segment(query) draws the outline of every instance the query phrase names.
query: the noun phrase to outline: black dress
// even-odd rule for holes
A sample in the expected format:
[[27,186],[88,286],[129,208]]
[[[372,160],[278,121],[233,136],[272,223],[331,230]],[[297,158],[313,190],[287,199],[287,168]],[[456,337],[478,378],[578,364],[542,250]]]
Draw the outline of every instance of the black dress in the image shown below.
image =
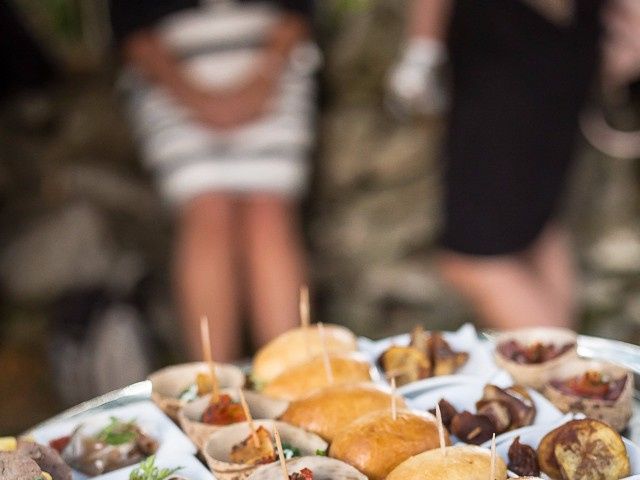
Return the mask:
[[556,213],[578,137],[578,116],[586,100],[598,66],[599,15],[603,0],[577,0],[577,11],[572,24],[566,27],[557,26],[519,0],[457,0],[448,37],[453,75],[453,102],[445,148],[445,216],[442,246],[449,250],[470,255],[501,255],[514,253],[529,247]]

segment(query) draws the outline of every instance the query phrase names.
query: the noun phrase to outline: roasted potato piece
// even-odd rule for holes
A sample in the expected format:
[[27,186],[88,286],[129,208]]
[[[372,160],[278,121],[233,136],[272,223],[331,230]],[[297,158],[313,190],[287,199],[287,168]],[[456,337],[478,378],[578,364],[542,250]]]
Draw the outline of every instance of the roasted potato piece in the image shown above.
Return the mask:
[[539,477],[540,473],[540,469],[537,460],[536,451],[531,446],[520,443],[520,438],[519,436],[514,439],[508,451],[508,469],[520,476],[525,477],[532,476]]
[[591,419],[584,419],[571,421],[549,432],[541,441],[538,448],[538,461],[541,470],[553,479],[574,480],[615,480],[628,476],[630,471],[629,461],[623,441],[617,432],[604,423]]
[[385,373],[396,377],[396,385],[400,386],[422,379],[430,377],[431,371],[431,363],[423,352],[413,347],[392,346],[383,353],[380,358],[380,363]]
[[454,373],[463,365],[467,362],[469,355],[467,352],[455,352],[444,339],[440,333],[433,332],[428,337],[426,343],[426,348],[427,356],[432,360],[434,376],[449,375]]
[[552,479],[562,479],[559,466],[555,456],[555,445],[557,436],[562,428],[575,422],[576,421],[571,421],[551,431],[544,436],[539,444],[537,451],[538,462],[541,471],[545,473]]
[[[504,403],[509,410],[511,418],[511,423],[509,427],[511,430],[532,424],[535,418],[536,412],[535,404],[524,387],[516,385],[503,389],[494,385],[489,384],[484,387],[482,401],[498,400]],[[480,408],[479,401],[477,407]]]
[[207,394],[212,392],[213,388],[213,381],[211,375],[206,373],[198,373],[196,377],[197,392],[198,396],[203,396]]
[[474,415],[467,411],[464,411],[454,416],[451,423],[451,432],[462,441],[470,444],[479,445],[492,438],[493,433],[495,433],[495,427],[491,419],[483,415]]
[[499,400],[490,400],[488,401],[481,401],[477,402],[477,413],[486,416],[491,419],[496,429],[496,434],[502,433],[508,430],[512,422],[512,421],[508,406],[503,402]]
[[434,362],[435,363],[433,372],[434,376],[450,375],[454,373],[467,362],[469,355],[467,352],[453,352],[451,356],[435,357]]
[[555,456],[561,472],[562,478],[566,480],[616,480],[630,475],[630,465],[625,446],[619,434],[606,424],[592,419],[583,419],[570,426],[565,425],[557,435],[554,447]]
[[410,342],[409,346],[417,349],[422,352],[427,352],[429,335],[425,330],[423,326],[417,325],[411,333],[410,338]]
[[256,447],[251,434],[240,443],[233,446],[230,454],[230,458],[232,462],[240,464],[255,465],[270,463],[277,459],[277,454],[272,441],[270,432],[260,425],[256,431],[259,441],[259,446]]
[[[438,403],[441,413],[441,417],[443,425],[449,430],[451,429],[451,423],[453,419],[458,413],[454,406],[450,403],[444,399],[440,399]],[[428,411],[435,416],[437,415],[435,407],[434,409]]]

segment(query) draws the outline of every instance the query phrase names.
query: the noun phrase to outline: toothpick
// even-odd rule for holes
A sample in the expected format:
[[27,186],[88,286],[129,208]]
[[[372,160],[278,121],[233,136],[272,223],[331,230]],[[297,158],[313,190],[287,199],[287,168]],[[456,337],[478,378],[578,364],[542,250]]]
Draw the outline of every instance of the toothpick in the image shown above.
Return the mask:
[[276,444],[276,446],[280,462],[281,469],[284,480],[289,480],[289,476],[286,464],[286,462],[279,433],[274,422],[273,427],[273,432]]
[[384,375],[390,382],[392,378],[400,376],[404,374],[408,371],[408,367],[404,366],[406,367],[401,367],[387,371]]
[[397,414],[396,393],[396,382],[395,377],[392,377],[391,382],[391,408],[392,420],[395,421],[397,420]]
[[202,347],[204,360],[208,367],[209,368],[212,380],[212,398],[214,403],[219,402],[219,387],[211,350],[211,342],[208,319],[206,316],[202,316],[200,320],[200,328]]
[[324,365],[325,370],[328,382],[331,386],[334,382],[334,378],[328,353],[326,346],[325,337],[324,327],[322,322],[317,322],[321,344],[322,354]]
[[307,285],[303,285],[300,287],[299,302],[299,309],[302,332],[303,333],[304,347],[308,357],[311,355],[309,337],[310,311],[309,290]]
[[446,447],[445,441],[444,429],[441,412],[439,405],[437,402],[436,407],[436,413],[437,425],[439,437],[439,442],[442,455],[446,453],[445,447]]
[[490,480],[495,480],[496,470],[496,451],[495,434],[494,432],[492,436],[491,447],[491,454],[490,475]]
[[310,308],[309,291],[308,286],[304,285],[300,287],[299,307],[301,326],[303,329],[307,329],[310,324]]
[[255,427],[252,416],[249,409],[246,399],[243,392],[241,388],[238,388],[238,395],[246,418],[250,429],[251,430],[251,434],[255,447],[258,448],[260,447],[260,440]]

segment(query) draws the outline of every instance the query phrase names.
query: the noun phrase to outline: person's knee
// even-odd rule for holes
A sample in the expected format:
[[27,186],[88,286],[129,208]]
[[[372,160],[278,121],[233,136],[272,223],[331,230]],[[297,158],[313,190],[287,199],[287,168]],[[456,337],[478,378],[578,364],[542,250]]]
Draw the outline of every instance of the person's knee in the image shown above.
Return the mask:
[[283,221],[292,220],[294,215],[294,204],[292,200],[282,196],[264,193],[264,194],[257,193],[246,196],[242,202],[246,217],[251,223],[268,224],[279,223]]
[[502,266],[509,259],[501,258],[488,258],[465,255],[450,252],[439,254],[437,264],[441,277],[447,282],[458,288],[468,288],[483,282]]
[[181,223],[183,230],[197,230],[200,234],[205,235],[208,233],[215,234],[222,230],[230,228],[233,219],[234,199],[231,195],[216,193],[211,193],[198,196],[185,204],[181,212]]
[[469,279],[477,275],[477,262],[470,258],[466,258],[453,253],[444,253],[439,255],[437,262],[437,267],[442,278],[448,283],[454,286],[460,285],[464,283],[468,283]]

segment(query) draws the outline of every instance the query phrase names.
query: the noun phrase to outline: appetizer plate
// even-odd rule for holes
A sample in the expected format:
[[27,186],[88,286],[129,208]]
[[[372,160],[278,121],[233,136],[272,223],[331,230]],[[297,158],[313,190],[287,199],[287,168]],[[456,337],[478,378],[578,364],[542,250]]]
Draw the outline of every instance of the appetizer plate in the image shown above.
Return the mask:
[[[474,326],[470,324],[466,324],[454,332],[442,332],[443,337],[455,351],[463,351],[469,353],[469,360],[453,375],[428,378],[402,386],[397,390],[400,394],[410,397],[415,395],[419,391],[459,382],[460,376],[489,381],[499,370],[494,361],[486,342],[481,341]],[[365,337],[359,337],[358,342],[359,350],[369,356],[370,361],[378,368],[378,359],[383,352],[393,345],[408,346],[410,339],[409,333],[374,341]],[[380,377],[385,384],[384,373],[380,371]]]
[[[528,445],[537,450],[538,445],[544,436],[550,431],[572,419],[584,418],[584,415],[569,415],[564,416],[561,420],[551,425],[535,425],[515,430],[496,438],[496,453],[508,464],[508,450],[514,438],[520,436],[520,443]],[[640,448],[629,439],[622,437],[624,443],[629,457],[632,476],[626,478],[625,480],[637,479],[640,478]],[[544,479],[550,479],[543,472],[540,477]],[[486,442],[483,446],[490,448],[490,442]]]
[[[440,399],[445,399],[455,407],[458,412],[466,410],[472,413],[476,412],[475,401],[481,400],[485,383],[476,379],[462,384],[449,385],[427,391],[414,398],[407,400],[408,405],[415,410],[426,411],[434,408]],[[533,425],[555,425],[563,418],[563,414],[543,396],[537,392],[529,389],[529,393],[536,407],[536,415]],[[504,387],[510,386],[511,382],[507,381],[508,375],[494,378],[499,381],[494,382],[497,386]],[[499,439],[513,432],[507,432],[496,437]]]
[[[159,468],[167,468],[172,469],[178,467],[182,467],[174,475],[189,480],[215,480],[215,478],[209,470],[198,460],[194,457],[189,455],[179,456],[167,456],[156,457],[155,465]],[[95,480],[129,480],[129,475],[137,466],[131,466],[93,478]]]
[[[158,441],[159,445],[156,455],[160,458],[169,455],[173,456],[180,455],[195,455],[196,447],[180,429],[151,401],[143,401],[88,415],[84,415],[80,417],[44,425],[29,432],[39,443],[48,444],[51,440],[71,434],[76,427],[85,422],[93,424],[103,423],[107,425],[112,416],[125,421],[135,420],[144,432]],[[73,480],[84,480],[90,477],[74,470],[73,475]]]

